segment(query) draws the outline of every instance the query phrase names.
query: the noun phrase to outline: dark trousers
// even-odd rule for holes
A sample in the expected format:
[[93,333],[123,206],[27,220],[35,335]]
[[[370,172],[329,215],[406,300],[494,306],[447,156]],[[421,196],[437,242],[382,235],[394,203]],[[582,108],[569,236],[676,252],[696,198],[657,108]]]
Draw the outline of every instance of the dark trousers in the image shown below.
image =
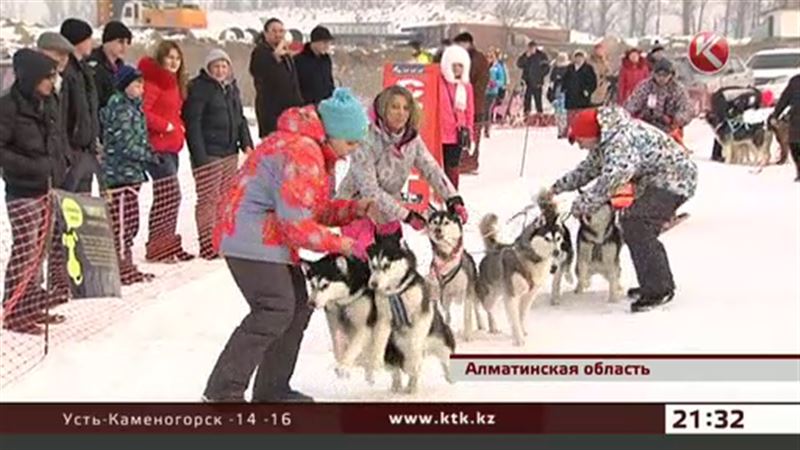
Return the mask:
[[658,238],[664,224],[670,220],[679,206],[686,200],[682,197],[663,189],[650,187],[643,193],[623,215],[621,221],[624,241],[628,246],[641,290],[643,297],[658,297],[674,290],[675,286],[666,251],[663,245]]
[[69,192],[82,193],[91,193],[92,181],[95,174],[98,174],[98,181],[102,181],[100,164],[94,155],[86,152],[76,152],[71,163],[71,167],[67,173],[63,186],[62,184],[63,189]]
[[448,178],[456,189],[458,189],[459,183],[460,167],[461,157],[463,150],[461,147],[456,144],[443,144],[443,151],[444,169]]
[[[53,231],[49,257],[45,240],[48,235],[48,215],[52,214],[49,197],[31,198],[21,198],[7,195],[6,200],[12,240],[10,256],[6,266],[3,301],[3,314],[7,320],[17,320],[21,322],[33,322],[47,306],[48,301],[55,303],[63,303],[67,299],[69,286],[66,272],[64,250],[60,242],[60,233]],[[52,295],[42,288],[43,276],[42,265],[46,257],[48,257],[48,276],[53,290]]]
[[308,304],[305,280],[299,267],[282,264],[247,260],[229,257],[225,260],[235,280],[251,310],[234,331],[219,357],[207,383],[205,396],[212,401],[242,401],[253,371],[257,369],[253,390],[253,402],[280,401],[289,389],[289,381],[294,371],[300,345],[312,311]]
[[141,184],[133,184],[125,186],[117,186],[110,191],[110,203],[109,208],[112,220],[112,225],[115,238],[115,246],[121,262],[120,269],[122,276],[125,277],[126,270],[131,270],[132,262],[132,247],[140,225],[139,213],[139,195]]
[[524,99],[524,110],[525,114],[529,114],[531,110],[531,97],[534,101],[536,106],[536,111],[541,114],[543,112],[542,95],[542,85],[536,86],[529,83],[526,87]]
[[230,189],[237,170],[237,155],[223,158],[217,157],[210,157],[210,163],[195,169],[193,173],[195,181],[197,200],[195,215],[200,247],[201,256],[207,257],[214,255],[213,244],[213,231],[216,225],[217,211],[220,200],[226,197]]
[[177,176],[178,168],[178,154],[163,153],[158,155],[159,162],[147,164],[147,170],[153,180],[153,203],[149,214],[147,251],[148,257],[164,257],[173,254],[181,249],[180,239],[176,234],[177,225],[180,203],[180,188]]
[[800,142],[791,142],[790,145],[790,151],[791,155],[796,167],[797,177],[797,181],[800,181]]

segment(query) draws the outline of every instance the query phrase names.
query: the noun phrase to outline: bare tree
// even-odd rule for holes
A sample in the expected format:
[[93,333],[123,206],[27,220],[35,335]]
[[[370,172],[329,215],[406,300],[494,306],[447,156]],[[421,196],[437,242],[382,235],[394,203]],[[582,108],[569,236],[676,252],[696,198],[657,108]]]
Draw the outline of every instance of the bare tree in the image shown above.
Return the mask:
[[734,32],[736,38],[743,38],[747,30],[747,21],[749,10],[750,3],[745,1],[737,2]]
[[682,0],[681,6],[682,30],[682,34],[686,35],[691,34],[691,30],[693,22],[692,17],[693,19],[694,1],[692,0]]
[[585,4],[585,0],[572,0],[570,7],[572,14],[572,18],[571,25],[573,29],[579,30],[584,29],[584,19],[586,11]]
[[703,27],[703,23],[705,18],[704,16],[705,8],[709,0],[697,0],[697,9],[698,11],[696,19],[696,25],[694,26],[693,33],[702,31]]
[[638,8],[637,16],[640,20],[637,21],[638,29],[638,34],[641,36],[647,34],[647,25],[648,25],[651,12],[651,7],[653,3],[650,1],[641,1],[637,2]]
[[629,14],[628,27],[629,25],[628,35],[632,37],[636,35],[637,21],[637,0],[630,0],[629,8]]
[[504,43],[509,44],[511,40],[510,38],[514,28],[521,22],[527,19],[531,13],[531,3],[524,0],[500,0],[495,3],[494,8],[494,13],[503,26],[504,32]]
[[619,8],[616,7],[620,4],[615,0],[596,0],[596,2],[589,7],[595,12],[592,16],[591,30],[594,34],[599,36],[606,35],[614,28],[619,18],[618,14]]
[[656,35],[660,35],[661,31],[661,23],[662,13],[661,0],[655,0],[656,6],[656,29],[655,31]]

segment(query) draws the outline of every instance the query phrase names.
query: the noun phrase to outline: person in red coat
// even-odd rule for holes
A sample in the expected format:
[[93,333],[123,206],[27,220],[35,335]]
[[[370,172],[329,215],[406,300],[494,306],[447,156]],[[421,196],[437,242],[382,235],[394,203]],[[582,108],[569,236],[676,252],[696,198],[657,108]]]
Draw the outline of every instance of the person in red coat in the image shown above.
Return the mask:
[[646,79],[650,76],[650,69],[645,58],[642,58],[641,51],[636,48],[632,48],[625,53],[620,70],[618,82],[618,104],[624,105],[628,98],[633,92],[640,82]]
[[181,194],[177,177],[179,153],[184,148],[185,130],[181,115],[182,107],[186,92],[186,76],[182,51],[175,41],[164,40],[157,47],[154,58],[146,57],[141,59],[138,66],[143,75],[145,83],[143,107],[147,125],[149,140],[156,157],[156,162],[148,165],[148,172],[153,181],[153,203],[149,218],[149,234],[146,246],[146,260],[153,262],[170,262],[191,260],[193,256],[182,250],[181,238],[176,232]]

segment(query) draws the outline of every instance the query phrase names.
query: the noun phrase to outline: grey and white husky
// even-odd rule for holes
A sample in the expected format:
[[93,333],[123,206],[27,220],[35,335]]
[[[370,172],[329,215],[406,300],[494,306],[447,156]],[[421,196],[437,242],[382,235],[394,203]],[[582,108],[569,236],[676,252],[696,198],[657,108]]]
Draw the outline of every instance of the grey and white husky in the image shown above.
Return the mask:
[[429,354],[439,358],[446,377],[450,382],[449,369],[449,357],[455,350],[455,341],[451,330],[444,320],[436,305],[426,281],[417,271],[415,254],[401,240],[399,234],[384,236],[376,235],[376,241],[368,250],[370,273],[369,287],[375,291],[375,302],[377,313],[377,320],[374,331],[371,361],[373,365],[378,365],[384,359],[384,350],[390,342],[395,345],[402,358],[401,367],[392,369],[392,391],[402,391],[402,371],[410,377],[405,391],[412,393],[417,391],[424,357]]
[[559,292],[561,276],[568,272],[572,261],[572,250],[569,232],[564,223],[566,217],[557,213],[554,204],[539,204],[543,212],[533,222],[527,225],[512,244],[501,243],[498,239],[498,217],[491,213],[482,219],[479,226],[486,249],[486,255],[480,263],[477,287],[478,296],[488,311],[492,311],[498,299],[503,301],[511,328],[513,344],[517,346],[525,345],[527,314],[536,295],[547,280],[548,275],[553,275],[554,292]]
[[[451,313],[450,308],[453,303],[464,305],[464,321],[462,333],[464,340],[468,341],[472,339],[476,323],[479,330],[484,329],[476,288],[478,274],[476,264],[472,256],[463,247],[463,225],[458,215],[444,210],[433,210],[428,217],[427,235],[431,244],[433,254],[428,279],[432,287],[433,298],[439,301],[447,324],[451,324]],[[490,317],[489,327],[492,332],[497,332],[497,327],[492,317]]]
[[620,254],[623,244],[620,229],[616,221],[616,214],[611,205],[606,204],[586,219],[581,219],[581,223],[578,231],[576,248],[577,252],[576,267],[576,275],[578,280],[575,292],[580,293],[586,290],[589,286],[591,277],[596,274],[602,275],[609,283],[608,301],[613,302],[621,296],[622,290],[620,279],[621,274],[620,259]]

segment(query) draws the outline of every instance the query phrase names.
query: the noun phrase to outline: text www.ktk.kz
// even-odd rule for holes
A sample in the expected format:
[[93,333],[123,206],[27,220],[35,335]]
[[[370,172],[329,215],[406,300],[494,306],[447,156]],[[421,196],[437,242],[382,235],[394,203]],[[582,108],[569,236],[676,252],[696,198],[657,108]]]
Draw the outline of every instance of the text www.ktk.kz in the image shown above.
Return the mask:
[[440,412],[438,415],[434,414],[389,414],[388,418],[390,425],[452,425],[456,426],[473,425],[480,425],[491,426],[496,424],[495,415],[482,413],[478,410],[473,413],[457,412]]

